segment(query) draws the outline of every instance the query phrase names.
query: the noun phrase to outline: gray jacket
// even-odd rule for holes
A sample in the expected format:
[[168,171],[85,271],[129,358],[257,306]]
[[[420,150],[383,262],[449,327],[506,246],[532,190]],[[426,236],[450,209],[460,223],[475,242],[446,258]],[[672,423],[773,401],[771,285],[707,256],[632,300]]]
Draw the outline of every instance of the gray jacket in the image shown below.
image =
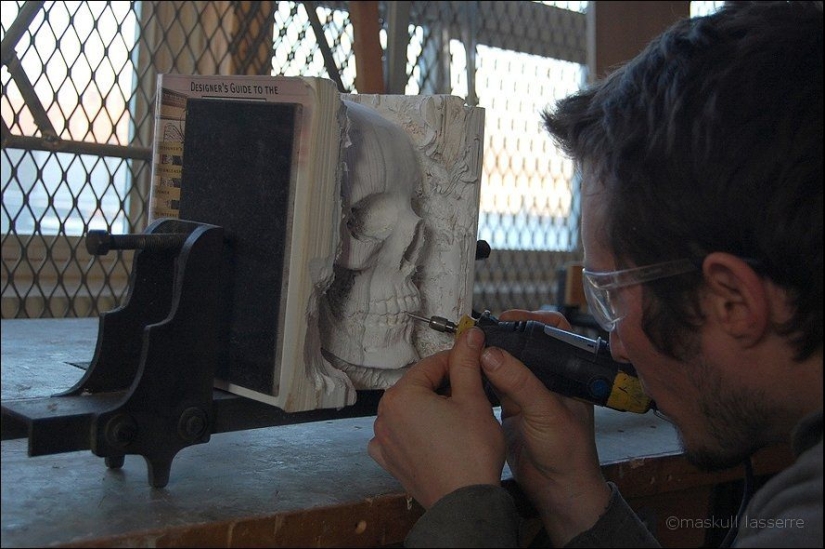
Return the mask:
[[[742,517],[738,518],[739,534],[734,545],[738,547],[823,547],[823,418],[821,410],[805,419],[796,427],[793,438],[793,448],[797,458],[794,464],[768,481],[753,497]],[[513,499],[504,488],[486,485],[466,487],[452,492],[440,500],[423,515],[409,533],[405,541],[405,547],[520,547],[519,532],[520,518]],[[614,484],[609,483],[613,492],[607,509],[594,526],[571,540],[566,547],[659,547],[658,543],[624,500]]]

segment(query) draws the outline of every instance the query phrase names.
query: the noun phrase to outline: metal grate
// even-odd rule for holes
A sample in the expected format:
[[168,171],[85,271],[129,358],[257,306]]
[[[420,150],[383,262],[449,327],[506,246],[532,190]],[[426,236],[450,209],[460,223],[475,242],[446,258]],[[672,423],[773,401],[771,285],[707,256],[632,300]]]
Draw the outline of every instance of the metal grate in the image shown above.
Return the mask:
[[580,255],[578,240],[578,209],[572,163],[562,155],[541,129],[539,113],[557,99],[574,91],[586,80],[586,2],[412,2],[408,51],[407,84],[404,93],[452,93],[466,98],[468,103],[485,108],[485,145],[479,228],[479,236],[493,247],[490,258],[478,264],[473,307],[497,312],[510,308],[534,309],[555,302],[555,283],[558,271]]
[[[342,89],[356,93],[352,27],[346,2],[4,2],[0,24],[2,43],[2,302],[2,318],[96,316],[124,300],[132,257],[125,251],[94,259],[86,253],[80,237],[90,229],[107,229],[115,233],[139,232],[146,226],[156,76],[160,73],[215,74],[272,74],[324,76],[339,80]],[[540,128],[538,112],[585,81],[585,2],[518,2],[379,2],[388,92],[409,94],[452,93],[487,109],[480,236],[494,246],[490,259],[478,263],[475,306],[498,311],[513,307],[535,308],[552,300],[556,271],[578,256],[578,209],[572,165],[558,153]]]

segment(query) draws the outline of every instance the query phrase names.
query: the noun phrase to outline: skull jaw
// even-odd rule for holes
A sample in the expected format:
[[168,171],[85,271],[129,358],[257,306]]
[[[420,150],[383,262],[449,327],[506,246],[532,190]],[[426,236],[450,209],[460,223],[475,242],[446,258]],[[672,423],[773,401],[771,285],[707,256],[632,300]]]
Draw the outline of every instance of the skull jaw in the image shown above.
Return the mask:
[[354,316],[344,319],[336,318],[327,306],[322,306],[320,324],[322,350],[350,365],[387,370],[398,369],[409,365],[418,360],[419,356],[412,342],[413,324],[411,320],[404,319],[400,322],[391,323],[390,319],[397,319],[397,315],[381,315],[388,320],[385,324],[376,321],[376,315],[370,315],[371,322],[358,322]]
[[323,352],[324,357],[335,369],[339,370],[342,374],[346,375],[356,390],[383,390],[391,387],[409,370],[410,366],[394,369],[373,368],[354,365],[346,362],[326,352]]

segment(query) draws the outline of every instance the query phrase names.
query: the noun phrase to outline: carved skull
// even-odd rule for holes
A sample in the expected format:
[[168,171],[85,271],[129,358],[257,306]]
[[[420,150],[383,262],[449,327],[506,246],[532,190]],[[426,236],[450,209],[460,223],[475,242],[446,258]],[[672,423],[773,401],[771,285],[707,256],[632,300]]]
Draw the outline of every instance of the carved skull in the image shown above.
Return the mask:
[[342,231],[342,247],[334,267],[334,280],[324,296],[320,312],[321,344],[326,353],[350,365],[381,369],[398,369],[416,361],[418,356],[412,341],[413,321],[406,313],[419,311],[420,293],[412,280],[423,239],[421,219],[412,208],[413,193],[422,178],[417,154],[407,133],[369,107],[344,100],[348,113],[348,143],[346,147],[342,192],[346,226]]

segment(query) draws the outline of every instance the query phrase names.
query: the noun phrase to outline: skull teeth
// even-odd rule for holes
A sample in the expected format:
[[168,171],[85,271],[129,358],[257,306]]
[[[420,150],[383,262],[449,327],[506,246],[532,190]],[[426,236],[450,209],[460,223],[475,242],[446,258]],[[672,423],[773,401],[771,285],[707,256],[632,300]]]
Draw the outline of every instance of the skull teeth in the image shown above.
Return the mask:
[[420,299],[417,295],[411,294],[401,296],[393,296],[385,300],[373,301],[369,310],[366,314],[364,321],[369,324],[390,326],[405,325],[410,322],[410,318],[406,313],[417,311],[420,307]]

